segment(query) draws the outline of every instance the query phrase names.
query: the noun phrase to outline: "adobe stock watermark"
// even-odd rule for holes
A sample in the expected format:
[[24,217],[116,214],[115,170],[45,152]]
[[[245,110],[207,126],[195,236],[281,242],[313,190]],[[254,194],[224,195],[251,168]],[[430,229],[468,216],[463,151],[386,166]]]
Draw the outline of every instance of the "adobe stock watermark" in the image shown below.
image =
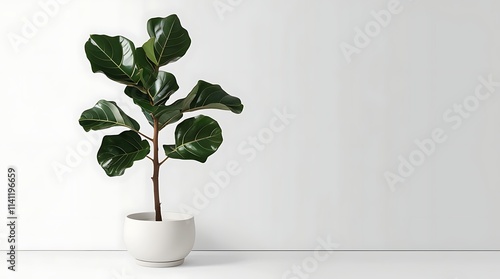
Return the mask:
[[[219,196],[222,190],[226,188],[230,185],[232,178],[240,174],[244,168],[244,164],[239,160],[229,160],[223,170],[209,172],[210,181],[201,188],[195,188],[190,206],[182,203],[179,207],[180,212],[197,215],[203,210],[208,207],[211,201]],[[238,154],[243,157],[246,163],[250,163],[255,160],[260,152],[264,151],[267,146],[270,145],[277,135],[285,130],[297,116],[289,112],[287,108],[273,110],[273,115],[266,126],[253,135],[248,137],[239,144],[237,148]]]
[[[102,137],[109,134],[114,134],[104,130],[93,131],[86,132],[82,129],[82,133],[84,133],[85,139],[83,139],[71,146],[66,146],[66,154],[58,160],[51,161],[51,167],[59,183],[63,182],[66,175],[71,173],[82,164],[83,160],[89,156],[96,156],[96,151],[100,146]],[[140,109],[136,105],[132,103],[129,97],[124,94],[119,96],[120,103],[119,106],[125,113]]]
[[321,263],[327,261],[334,252],[340,245],[337,243],[332,241],[330,236],[327,236],[326,239],[319,238],[317,239],[318,245],[311,256],[304,258],[300,264],[293,265],[287,270],[282,275],[281,279],[306,279],[310,277],[313,273],[317,271]]
[[51,166],[54,173],[59,183],[63,182],[66,175],[72,173],[74,169],[80,166],[84,159],[90,155],[95,155],[95,150],[101,145],[100,138],[106,134],[102,131],[93,131],[91,132],[85,133],[85,138],[76,143],[75,145],[66,147],[66,154],[63,159],[58,161],[56,160],[52,161]]
[[[396,185],[402,183],[414,173],[416,169],[424,164],[427,158],[433,155],[436,151],[438,146],[448,140],[448,134],[445,128],[437,127],[431,131],[429,137],[422,139],[414,139],[415,148],[406,156],[398,156],[399,163],[396,172],[386,171],[384,176],[391,191],[396,191]],[[474,93],[464,98],[462,102],[453,104],[452,107],[444,111],[442,117],[445,124],[449,125],[448,129],[455,130],[459,129],[463,124],[465,120],[471,117],[473,113],[479,109],[481,103],[489,99],[496,91],[496,87],[500,87],[500,82],[493,81],[493,77],[491,73],[487,78],[480,76],[478,77],[479,83],[475,88]]]
[[225,15],[232,12],[245,1],[243,0],[214,0],[213,5],[214,9],[218,16],[221,21],[225,19]]
[[16,52],[19,52],[22,45],[25,45],[38,34],[39,30],[45,27],[50,22],[51,18],[53,18],[59,14],[62,6],[72,1],[73,0],[42,0],[38,2],[38,9],[30,16],[21,18],[21,23],[20,28],[18,32],[10,32],[6,35],[11,45]]
[[[353,38],[353,43],[341,42],[339,46],[342,53],[348,63],[352,63],[352,56],[355,54],[360,54],[362,50],[369,46],[371,43],[373,38],[377,37],[382,31],[385,28],[390,24],[394,16],[400,14],[404,8],[399,0],[390,0],[387,4],[386,8],[378,11],[371,10],[370,14],[372,17],[371,21],[366,22],[363,29],[356,27],[354,29],[355,34]],[[409,0],[410,3],[413,0]]]

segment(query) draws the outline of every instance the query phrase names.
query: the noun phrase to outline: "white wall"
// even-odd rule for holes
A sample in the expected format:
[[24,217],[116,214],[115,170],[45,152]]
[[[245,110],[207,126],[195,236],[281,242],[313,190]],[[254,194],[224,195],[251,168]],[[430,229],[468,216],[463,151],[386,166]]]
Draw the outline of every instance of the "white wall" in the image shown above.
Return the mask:
[[[102,98],[116,101],[148,131],[148,125],[123,93],[123,87],[91,72],[82,47],[91,32],[127,36],[139,45],[146,40],[145,21],[151,17],[178,14],[194,41],[185,58],[165,68],[175,74],[181,88],[175,95],[182,98],[199,79],[221,84],[228,92],[241,98],[246,108],[241,115],[217,111],[203,112],[217,118],[223,128],[225,143],[206,163],[170,160],[162,170],[162,198],[165,209],[174,210],[188,206],[196,209],[197,235],[196,249],[313,249],[320,238],[335,241],[341,249],[500,249],[500,171],[500,87],[477,102],[474,95],[480,76],[500,81],[500,36],[498,32],[500,5],[499,1],[403,0],[395,6],[388,0],[366,1],[308,1],[302,0],[198,1],[68,1],[53,8],[45,23],[23,36],[26,21],[43,20],[44,11],[37,0],[8,2],[1,11],[2,105],[1,169],[14,164],[19,170],[19,249],[124,249],[121,237],[123,218],[127,213],[152,210],[151,167],[147,160],[135,164],[122,178],[108,178],[96,163],[95,154],[104,133],[117,133],[120,129],[86,134],[78,124],[80,113]],[[436,128],[446,139],[409,175],[391,188],[384,177],[385,172],[398,173],[399,157],[419,159],[419,150],[414,141],[429,138]],[[214,181],[210,173],[220,173],[229,165],[237,165],[238,174],[231,175],[228,185],[206,200],[199,197]],[[388,8],[395,12],[385,28],[375,23],[372,12]],[[374,34],[363,46],[356,29],[368,26]],[[347,57],[341,49],[346,43],[359,49]],[[468,108],[461,117],[452,109],[465,101]],[[231,9],[217,11],[213,4],[232,3]],[[14,35],[25,38],[18,46],[9,41]],[[0,206],[5,209],[6,191],[0,192]],[[290,113],[290,119],[280,122],[277,114]],[[5,237],[7,227],[1,226],[0,237]],[[168,130],[164,141],[172,139]]]

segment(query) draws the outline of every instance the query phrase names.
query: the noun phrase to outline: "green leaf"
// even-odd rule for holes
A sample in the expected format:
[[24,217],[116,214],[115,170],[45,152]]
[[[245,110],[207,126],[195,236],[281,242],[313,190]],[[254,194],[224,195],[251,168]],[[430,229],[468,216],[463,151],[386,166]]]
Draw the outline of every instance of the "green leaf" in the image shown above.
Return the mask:
[[153,100],[153,105],[163,105],[173,93],[177,91],[179,88],[174,75],[170,73],[162,71],[158,73],[157,78],[150,88],[148,88],[149,91]]
[[144,93],[137,88],[131,86],[127,86],[124,91],[126,95],[133,99],[133,102],[144,110],[148,112],[152,112],[155,108],[151,104],[149,99],[148,94]]
[[177,15],[171,15],[165,18],[152,18],[148,20],[147,25],[148,33],[152,39],[143,46],[149,59],[154,62],[158,66],[162,66],[180,59],[187,51],[191,43],[191,40],[187,30],[183,28]]
[[139,105],[139,106],[147,111],[151,112],[156,106],[163,105],[173,93],[177,91],[179,87],[176,80],[175,76],[170,73],[161,71],[157,74],[157,78],[147,87],[145,89],[149,94],[144,93],[136,87],[132,86],[127,86],[125,89],[125,94],[133,99],[135,104]]
[[97,160],[108,176],[119,176],[123,174],[127,168],[131,167],[134,162],[145,158],[150,153],[150,146],[146,139],[141,141],[141,137],[135,131],[124,131],[118,135],[106,136],[103,138],[101,146],[97,154]]
[[159,120],[159,130],[163,129],[167,125],[175,122],[182,118],[182,113],[180,109],[171,106],[159,105],[155,106],[151,105],[147,94],[143,93],[138,89],[134,87],[129,86],[125,88],[125,94],[134,100],[132,101],[141,108],[143,113],[151,126],[154,126],[153,116]]
[[148,58],[156,65],[158,65],[158,61],[155,55],[154,47],[156,39],[155,37],[151,37],[147,42],[143,44],[143,48],[147,57]]
[[200,80],[186,98],[174,102],[171,106],[181,106],[183,112],[193,111],[203,109],[214,109],[229,110],[238,114],[242,112],[243,106],[240,99],[230,95],[223,90],[220,85],[213,84]]
[[121,126],[129,128],[133,130],[138,131],[140,128],[139,124],[133,119],[127,115],[117,106],[115,102],[108,101],[104,100],[99,100],[93,108],[84,111],[81,116],[79,120],[80,125],[84,128],[87,132],[91,130],[99,130],[117,126]]
[[195,117],[187,119],[177,125],[175,132],[175,145],[164,145],[163,147],[167,156],[171,158],[191,160],[195,160],[201,162],[205,162],[209,156],[215,152],[222,143],[222,130],[215,120],[207,116],[200,115]]
[[156,78],[157,72],[153,63],[153,62],[148,59],[145,53],[145,50],[141,47],[140,47],[136,49],[135,54],[135,59],[138,69],[139,67],[140,73],[140,77],[141,85],[145,88],[149,87],[155,82]]
[[151,126],[154,127],[154,121],[153,116],[158,119],[159,126],[159,130],[161,130],[168,125],[176,122],[181,119],[183,115],[181,111],[179,110],[172,110],[171,108],[164,106],[160,106],[158,107],[154,107],[153,111],[149,112],[143,109],[143,113]]
[[154,125],[153,116],[159,120],[159,128],[160,130],[169,124],[176,122],[182,118],[182,113],[180,109],[174,107],[162,105],[151,105],[149,100],[148,95],[142,92],[138,89],[128,85],[125,89],[125,94],[134,100],[132,101],[141,108],[146,118],[152,127]]
[[112,80],[126,84],[136,84],[140,79],[139,72],[136,67],[134,55],[135,47],[133,43],[125,37],[119,36],[112,37],[105,35],[90,35],[90,39],[85,43],[85,50],[87,57],[91,64],[92,70],[95,73],[99,72],[103,73]]
[[152,113],[149,112],[143,109],[142,111],[145,117],[148,121],[152,128],[153,126],[154,128],[154,121]]
[[160,130],[167,126],[168,125],[176,122],[181,119],[183,115],[181,111],[176,109],[172,110],[173,109],[167,106],[160,106],[156,108],[152,114],[153,115],[158,119],[159,124],[159,128]]

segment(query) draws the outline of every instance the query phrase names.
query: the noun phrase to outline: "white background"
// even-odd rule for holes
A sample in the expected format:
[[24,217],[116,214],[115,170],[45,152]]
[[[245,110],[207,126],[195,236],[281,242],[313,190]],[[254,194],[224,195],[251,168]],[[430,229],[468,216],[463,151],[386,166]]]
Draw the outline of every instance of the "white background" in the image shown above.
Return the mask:
[[[148,160],[138,162],[120,178],[108,178],[94,159],[103,134],[117,134],[121,129],[86,134],[78,124],[80,114],[101,99],[113,100],[141,123],[145,133],[151,130],[139,112],[123,93],[123,86],[110,81],[102,74],[93,74],[82,47],[91,33],[126,36],[140,46],[147,38],[145,25],[148,18],[177,13],[192,39],[192,46],[183,59],[164,68],[176,75],[180,88],[175,97],[184,97],[199,79],[221,84],[226,91],[241,98],[246,107],[241,115],[220,111],[203,111],[218,120],[223,128],[225,143],[205,164],[188,161],[167,161],[161,172],[163,209],[177,211],[186,206],[196,209],[197,234],[196,249],[316,249],[319,239],[332,238],[343,249],[500,249],[500,163],[500,88],[478,103],[457,128],[457,114],[452,111],[453,121],[442,116],[455,106],[473,98],[480,76],[500,81],[500,35],[498,31],[500,6],[498,1],[402,0],[387,26],[373,32],[369,42],[347,58],[340,45],[356,46],[357,31],[375,22],[372,12],[387,9],[389,0],[365,1],[307,1],[303,0],[199,1],[62,1],[47,12],[40,4],[49,0],[9,1],[0,12],[2,97],[1,170],[14,165],[19,173],[18,213],[20,249],[124,249],[121,231],[124,217],[129,213],[152,210],[151,167]],[[437,127],[447,138],[403,181],[390,188],[384,176],[386,172],[398,173],[399,155],[406,159],[418,148],[414,141],[429,138]],[[225,170],[228,164],[237,165],[238,174],[230,176],[228,185],[204,200],[200,197],[214,181],[213,175]],[[1,248],[5,249],[6,226],[0,228]],[[285,122],[276,121],[277,113],[294,115]],[[2,213],[6,207],[6,189],[0,192]],[[164,132],[164,143],[171,141],[172,128]]]

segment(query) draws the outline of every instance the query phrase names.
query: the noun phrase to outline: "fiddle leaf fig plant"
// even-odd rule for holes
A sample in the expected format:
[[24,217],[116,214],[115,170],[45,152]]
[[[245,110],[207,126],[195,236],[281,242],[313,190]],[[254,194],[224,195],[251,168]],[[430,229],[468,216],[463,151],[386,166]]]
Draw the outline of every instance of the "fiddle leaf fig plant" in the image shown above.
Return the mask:
[[132,41],[122,36],[91,35],[85,46],[85,52],[94,73],[102,73],[112,80],[125,85],[124,93],[138,106],[153,129],[153,134],[149,136],[141,132],[141,128],[138,122],[129,116],[112,101],[100,100],[91,108],[82,112],[79,122],[86,132],[122,126],[126,130],[116,135],[105,135],[97,154],[97,160],[108,176],[120,176],[137,161],[148,157],[152,162],[153,168],[152,180],[154,195],[154,204],[156,221],[162,221],[159,187],[159,168],[168,158],[203,162],[218,149],[223,140],[221,128],[217,121],[208,116],[200,115],[185,119],[176,126],[172,143],[164,144],[160,150],[159,134],[163,128],[182,119],[184,114],[203,109],[214,109],[227,110],[238,114],[242,112],[243,106],[239,98],[229,95],[218,85],[200,80],[186,97],[169,103],[170,98],[179,88],[175,76],[171,73],[159,69],[164,66],[176,61],[185,55],[191,43],[188,31],[182,27],[179,19],[175,14],[164,18],[150,18],[147,23],[147,31],[150,37],[141,47],[136,47]]

